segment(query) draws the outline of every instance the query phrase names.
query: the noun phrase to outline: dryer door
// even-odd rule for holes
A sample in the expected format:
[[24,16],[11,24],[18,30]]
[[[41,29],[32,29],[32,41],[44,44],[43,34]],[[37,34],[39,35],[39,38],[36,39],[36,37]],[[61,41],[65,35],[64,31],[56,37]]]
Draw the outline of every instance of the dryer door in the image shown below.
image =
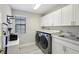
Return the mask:
[[43,34],[40,38],[40,44],[43,49],[47,49],[48,47],[48,40],[47,39]]

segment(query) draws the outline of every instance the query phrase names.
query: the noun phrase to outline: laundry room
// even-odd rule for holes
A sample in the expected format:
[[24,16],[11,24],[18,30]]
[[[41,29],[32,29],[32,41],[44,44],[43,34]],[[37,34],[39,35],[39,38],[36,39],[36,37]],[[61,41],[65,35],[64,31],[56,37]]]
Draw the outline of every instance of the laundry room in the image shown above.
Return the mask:
[[0,4],[0,54],[79,54],[79,15],[78,17],[79,13],[79,4]]

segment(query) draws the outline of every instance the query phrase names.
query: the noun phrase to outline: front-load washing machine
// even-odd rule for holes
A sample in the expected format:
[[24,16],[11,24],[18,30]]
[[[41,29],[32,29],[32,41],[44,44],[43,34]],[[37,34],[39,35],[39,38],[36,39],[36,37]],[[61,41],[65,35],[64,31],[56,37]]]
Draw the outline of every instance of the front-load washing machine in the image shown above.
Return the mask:
[[35,38],[36,44],[41,50],[44,54],[52,54],[52,35],[49,33],[41,31],[37,31],[36,34],[36,40]]

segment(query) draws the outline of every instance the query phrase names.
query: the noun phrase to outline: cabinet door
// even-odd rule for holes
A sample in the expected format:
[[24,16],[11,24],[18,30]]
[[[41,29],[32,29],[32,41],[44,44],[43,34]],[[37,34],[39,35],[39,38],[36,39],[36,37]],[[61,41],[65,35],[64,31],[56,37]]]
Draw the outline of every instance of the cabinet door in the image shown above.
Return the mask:
[[43,17],[41,23],[43,24],[40,26],[60,26],[61,24],[61,9],[58,10],[47,15]]
[[79,51],[77,51],[73,49],[66,47],[65,48],[65,52],[64,50],[65,54],[79,54]]
[[19,46],[10,46],[12,47],[8,47],[8,52],[6,53],[11,54],[19,54]]
[[52,22],[51,17],[50,15],[45,15],[47,16],[42,17],[41,22],[41,26],[52,26]]
[[55,11],[52,16],[53,25],[56,26],[61,26],[61,9],[60,9],[56,11]]
[[[52,53],[55,54],[64,54],[63,45],[59,43],[52,40]],[[54,40],[56,39],[55,37]]]
[[46,17],[45,16],[41,18],[41,26],[45,26],[46,22]]
[[48,14],[47,20],[48,18],[47,22],[48,27],[49,26],[53,26],[54,25],[53,22],[52,13],[51,13],[49,14]]
[[74,21],[73,16],[73,5],[69,5],[63,8],[62,9],[62,25],[65,26],[69,26],[73,24],[73,19]]
[[79,25],[79,4],[75,4],[77,5],[74,5],[75,13],[74,12],[75,16],[74,14],[75,18],[75,23],[76,21],[75,25]]

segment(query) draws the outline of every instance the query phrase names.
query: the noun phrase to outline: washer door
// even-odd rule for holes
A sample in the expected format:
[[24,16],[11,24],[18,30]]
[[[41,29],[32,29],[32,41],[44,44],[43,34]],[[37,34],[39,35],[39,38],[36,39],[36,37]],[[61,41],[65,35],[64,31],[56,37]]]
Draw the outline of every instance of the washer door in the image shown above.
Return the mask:
[[37,43],[40,42],[40,39],[38,31],[36,34],[36,41]]
[[43,49],[47,49],[48,47],[48,40],[47,39],[43,34],[40,38],[40,44]]

